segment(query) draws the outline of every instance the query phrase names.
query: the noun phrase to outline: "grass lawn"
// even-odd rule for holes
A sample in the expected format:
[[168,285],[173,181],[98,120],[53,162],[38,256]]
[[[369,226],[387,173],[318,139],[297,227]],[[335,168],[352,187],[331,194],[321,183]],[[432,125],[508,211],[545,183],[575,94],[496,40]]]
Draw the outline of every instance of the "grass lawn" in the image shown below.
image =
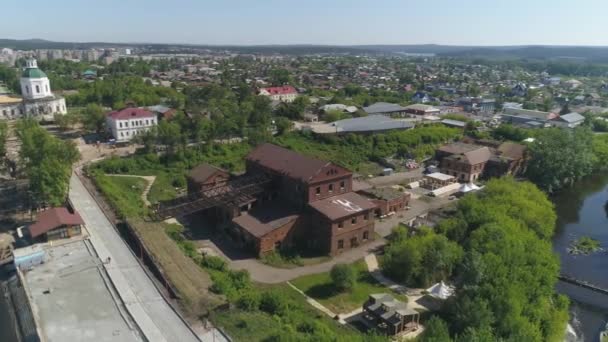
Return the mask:
[[295,286],[304,292],[309,296],[315,299],[332,311],[336,313],[347,313],[362,306],[370,294],[388,292],[393,294],[396,298],[407,301],[407,297],[403,295],[398,294],[378,283],[367,270],[365,262],[361,260],[353,264],[358,272],[358,281],[354,288],[350,291],[340,292],[335,289],[332,283],[329,272],[300,277],[290,282]]

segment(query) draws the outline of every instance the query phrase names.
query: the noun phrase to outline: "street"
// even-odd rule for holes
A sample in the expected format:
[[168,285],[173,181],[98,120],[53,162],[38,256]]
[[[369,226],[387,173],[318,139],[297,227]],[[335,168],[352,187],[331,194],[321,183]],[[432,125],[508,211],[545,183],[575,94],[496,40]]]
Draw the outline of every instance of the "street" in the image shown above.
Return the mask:
[[149,341],[200,341],[192,331],[163,298],[132,252],[113,227],[76,175],[73,174],[70,181],[70,191],[69,196],[76,209],[81,215],[90,234],[90,240],[101,260],[111,260],[105,267],[112,281],[129,312]]

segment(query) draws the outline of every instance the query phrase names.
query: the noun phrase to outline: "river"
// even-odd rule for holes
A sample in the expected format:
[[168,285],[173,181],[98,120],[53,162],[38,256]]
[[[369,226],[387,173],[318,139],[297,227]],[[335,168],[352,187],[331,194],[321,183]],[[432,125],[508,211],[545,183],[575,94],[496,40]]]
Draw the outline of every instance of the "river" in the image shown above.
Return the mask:
[[[567,249],[572,241],[582,236],[588,236],[600,241],[603,247],[608,249],[608,175],[602,175],[583,180],[570,189],[564,191],[553,198],[558,216],[558,220],[553,245],[554,250],[560,257],[562,272],[601,287],[608,288],[608,252],[601,252],[586,256],[569,254]],[[603,330],[608,320],[608,296],[600,294],[571,285],[559,282],[557,286],[558,291],[570,297],[572,303],[571,312],[571,324],[579,336],[581,341],[597,342],[599,333]]]

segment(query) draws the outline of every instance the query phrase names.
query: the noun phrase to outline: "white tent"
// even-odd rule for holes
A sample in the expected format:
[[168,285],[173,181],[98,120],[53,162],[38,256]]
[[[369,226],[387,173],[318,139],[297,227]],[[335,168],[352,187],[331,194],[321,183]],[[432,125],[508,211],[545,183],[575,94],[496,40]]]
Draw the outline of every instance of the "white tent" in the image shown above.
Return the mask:
[[452,286],[446,285],[442,280],[441,282],[436,284],[432,286],[426,290],[429,294],[431,296],[440,299],[444,300],[448,298],[454,294],[454,287]]
[[467,193],[471,191],[479,190],[480,188],[480,187],[472,183],[464,183],[466,184],[462,184],[458,192]]

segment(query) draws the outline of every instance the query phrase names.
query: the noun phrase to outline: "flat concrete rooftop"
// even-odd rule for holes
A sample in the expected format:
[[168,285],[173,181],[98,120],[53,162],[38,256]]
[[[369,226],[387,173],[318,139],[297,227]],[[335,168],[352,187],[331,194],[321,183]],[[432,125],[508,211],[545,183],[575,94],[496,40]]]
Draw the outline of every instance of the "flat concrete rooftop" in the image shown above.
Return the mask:
[[85,239],[60,245],[46,247],[46,262],[24,273],[25,285],[32,304],[32,309],[44,336],[48,342],[62,341],[143,341],[139,333],[119,298],[114,292],[103,267],[101,267],[102,262],[94,253]]

